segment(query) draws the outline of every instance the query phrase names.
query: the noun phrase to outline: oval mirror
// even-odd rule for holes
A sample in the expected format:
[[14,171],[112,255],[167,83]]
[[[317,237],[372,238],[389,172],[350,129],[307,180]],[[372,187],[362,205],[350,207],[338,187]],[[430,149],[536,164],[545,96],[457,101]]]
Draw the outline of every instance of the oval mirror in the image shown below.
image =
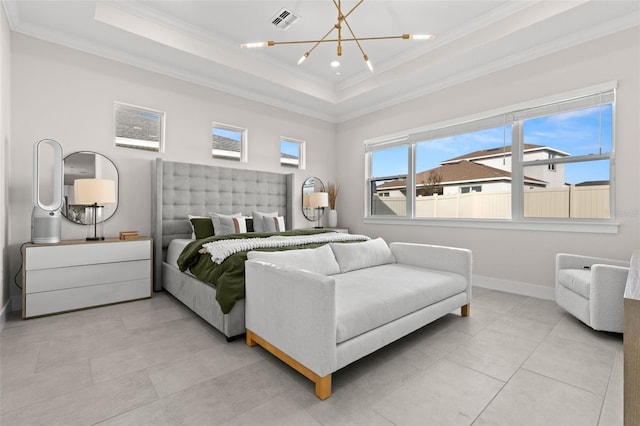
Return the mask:
[[311,194],[321,192],[325,192],[325,187],[322,181],[316,177],[309,177],[304,182],[302,188],[302,206],[303,216],[310,221],[316,221],[320,219],[324,212],[324,207],[318,207],[313,204]]
[[91,217],[85,213],[86,205],[80,205],[75,203],[74,196],[74,181],[77,179],[106,179],[115,181],[115,203],[111,204],[104,204],[103,221],[109,219],[115,212],[118,205],[119,183],[118,171],[115,165],[110,159],[103,155],[95,152],[85,151],[70,154],[64,158],[64,202],[61,211],[62,215],[72,222],[79,224],[87,224]]

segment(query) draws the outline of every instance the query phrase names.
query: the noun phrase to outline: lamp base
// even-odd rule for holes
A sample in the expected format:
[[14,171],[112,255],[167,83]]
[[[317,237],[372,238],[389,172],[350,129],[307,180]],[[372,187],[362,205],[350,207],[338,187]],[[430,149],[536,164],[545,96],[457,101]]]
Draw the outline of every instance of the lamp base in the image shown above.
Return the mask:
[[104,208],[94,203],[94,204],[86,207],[85,212],[85,220],[87,225],[86,241],[93,241],[104,240],[103,223],[103,212]]

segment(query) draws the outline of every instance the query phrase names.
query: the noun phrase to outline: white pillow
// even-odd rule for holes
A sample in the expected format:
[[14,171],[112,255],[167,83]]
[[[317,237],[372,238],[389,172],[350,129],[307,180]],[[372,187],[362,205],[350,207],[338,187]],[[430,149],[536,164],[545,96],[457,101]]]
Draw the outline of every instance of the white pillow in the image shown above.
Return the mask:
[[290,266],[325,275],[331,275],[340,273],[340,268],[329,245],[324,245],[317,248],[309,249],[301,249],[269,252],[265,251],[251,251],[247,253],[247,258],[261,260],[275,264]]
[[242,216],[230,216],[220,215],[219,218],[220,223],[219,230],[215,235],[225,235],[230,234],[245,233],[247,232],[246,225],[246,217]]
[[278,217],[278,212],[265,213],[261,212],[253,211],[252,214],[253,220],[254,232],[269,232],[265,228],[263,222],[265,218],[274,217]]
[[224,234],[220,232],[221,226],[220,218],[223,217],[243,217],[243,213],[237,213],[230,215],[226,215],[215,213],[209,213],[210,216],[213,224],[214,230],[214,235],[224,235]]
[[343,273],[348,271],[397,262],[386,242],[381,237],[363,242],[351,243],[330,243],[331,248],[340,267],[340,271]]
[[277,232],[286,231],[285,226],[284,217],[279,216],[277,217],[267,217],[263,218],[263,224],[264,232]]

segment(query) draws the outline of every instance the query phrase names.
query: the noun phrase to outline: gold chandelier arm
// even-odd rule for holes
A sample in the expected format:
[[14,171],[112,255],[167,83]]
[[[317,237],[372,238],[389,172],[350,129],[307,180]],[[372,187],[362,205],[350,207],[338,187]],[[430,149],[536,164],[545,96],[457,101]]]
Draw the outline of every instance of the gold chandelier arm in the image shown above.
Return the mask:
[[[310,54],[320,43],[324,42],[326,38],[335,28],[335,26],[334,26],[319,40],[315,41],[311,41],[311,43],[315,43],[313,47],[304,53],[302,57],[298,60],[297,64],[299,65],[306,60],[306,59]],[[289,42],[282,42],[278,44],[297,44],[299,43]]]
[[[319,40],[309,40],[287,41],[282,41],[278,42],[274,41],[270,41],[255,43],[247,43],[240,46],[246,48],[266,47],[269,46],[289,44],[309,44],[314,43],[337,42],[337,39],[323,39]],[[414,38],[419,39],[430,40],[435,38],[435,36],[428,35],[420,36],[416,36],[407,34],[396,36],[388,36],[366,37],[359,37],[358,40],[362,41],[373,40],[402,39],[409,39]],[[341,41],[355,41],[356,39],[352,38],[342,38]],[[333,30],[332,29],[325,37]]]
[[[337,49],[337,56],[342,56],[342,47],[341,42],[343,41],[341,32],[342,28],[341,26],[343,20],[346,22],[346,18],[359,6],[365,1],[361,0],[345,15],[342,11],[341,6],[341,0],[333,0],[333,2],[338,11],[338,18],[336,26],[338,30]],[[352,35],[355,40],[355,36],[351,30]]]
[[350,25],[346,19],[346,16],[344,20],[344,21],[349,31],[357,45],[364,57],[366,55],[361,46],[359,40],[355,35]]
[[[343,18],[341,7],[341,0],[338,0],[337,8],[338,10],[337,24],[334,26],[337,28],[338,32],[337,52],[337,56],[341,56],[342,54],[342,46],[341,42],[342,36],[342,27],[341,22]],[[335,0],[333,0],[334,4],[335,4]]]
[[367,66],[372,73],[373,71],[373,67],[368,57],[364,51],[361,45],[359,40],[355,35],[350,25],[346,19],[345,17],[344,21],[347,26],[348,29],[357,45],[363,56],[363,58]]
[[[344,42],[349,42],[358,40],[360,41],[375,40],[398,39],[410,39],[410,34],[404,34],[397,36],[388,36],[368,37],[348,38],[342,38],[341,40]],[[305,44],[318,43],[337,42],[337,39],[323,39],[321,40],[310,40],[288,41],[284,41],[280,42],[270,41],[269,46],[277,45],[292,44]]]
[[[364,0],[360,0],[347,14],[343,15],[343,19],[345,19],[359,6],[364,2]],[[336,3],[336,0],[333,0],[334,4],[341,14],[341,6],[338,5],[338,3]]]

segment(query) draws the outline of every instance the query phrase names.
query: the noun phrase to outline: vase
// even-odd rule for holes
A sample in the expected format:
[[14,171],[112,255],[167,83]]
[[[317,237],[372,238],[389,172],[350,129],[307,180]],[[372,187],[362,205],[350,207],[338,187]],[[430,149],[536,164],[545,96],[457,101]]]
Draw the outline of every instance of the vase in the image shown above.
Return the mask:
[[337,227],[337,211],[334,209],[330,209],[328,213],[328,227],[333,228]]

